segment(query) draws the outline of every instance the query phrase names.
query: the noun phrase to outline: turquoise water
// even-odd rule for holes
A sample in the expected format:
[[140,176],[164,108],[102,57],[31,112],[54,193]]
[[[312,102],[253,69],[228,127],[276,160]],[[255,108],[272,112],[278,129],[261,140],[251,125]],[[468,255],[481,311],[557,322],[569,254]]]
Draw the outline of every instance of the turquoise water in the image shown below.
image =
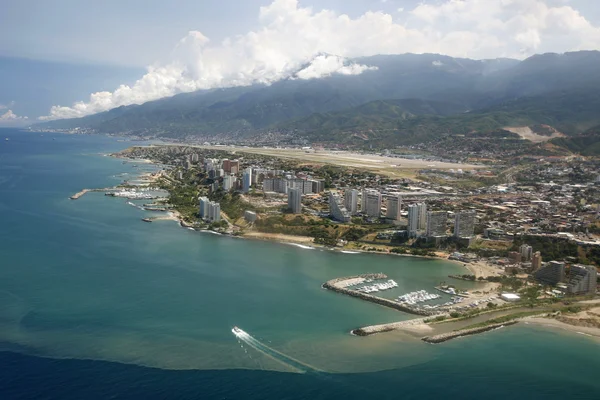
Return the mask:
[[[101,376],[115,382],[110,390],[89,384],[72,388],[73,398],[100,398],[118,393],[129,393],[128,397],[149,398],[150,387],[154,395],[169,386],[173,397],[319,398],[344,397],[368,393],[384,398],[419,397],[419,393],[453,393],[475,398],[478,392],[513,393],[512,397],[530,398],[563,393],[584,398],[600,393],[593,371],[598,365],[599,344],[585,337],[519,326],[434,346],[395,332],[362,339],[347,333],[358,326],[411,318],[405,314],[323,290],[321,284],[332,277],[383,271],[400,284],[396,294],[431,288],[450,274],[463,272],[460,266],[442,261],[378,255],[345,254],[272,243],[231,238],[181,229],[174,221],[143,223],[140,219],[150,214],[128,205],[126,200],[89,193],[74,202],[67,197],[84,188],[110,186],[153,166],[127,164],[101,154],[130,146],[113,138],[27,133],[0,129],[0,138],[11,138],[0,143],[0,351],[0,364],[12,365],[12,371],[39,371],[40,377],[60,373],[82,382]],[[297,368],[240,342],[230,332],[235,324],[266,345],[323,373],[296,374]],[[0,388],[15,398],[36,396],[23,373],[0,383]],[[65,394],[48,379],[46,391],[64,399]],[[136,384],[151,378],[151,383],[141,388]],[[203,382],[202,391],[192,382]]]

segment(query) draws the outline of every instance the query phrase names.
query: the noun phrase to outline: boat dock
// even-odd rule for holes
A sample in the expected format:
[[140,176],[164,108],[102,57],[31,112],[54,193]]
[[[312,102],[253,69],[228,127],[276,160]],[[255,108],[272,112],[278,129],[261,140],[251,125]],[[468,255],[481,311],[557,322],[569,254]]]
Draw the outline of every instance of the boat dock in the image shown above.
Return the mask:
[[427,316],[436,315],[440,312],[424,309],[405,304],[388,299],[376,296],[356,290],[347,287],[356,285],[368,280],[377,280],[388,279],[387,275],[380,273],[376,274],[367,274],[333,279],[328,281],[322,285],[323,288],[371,302],[411,314]]

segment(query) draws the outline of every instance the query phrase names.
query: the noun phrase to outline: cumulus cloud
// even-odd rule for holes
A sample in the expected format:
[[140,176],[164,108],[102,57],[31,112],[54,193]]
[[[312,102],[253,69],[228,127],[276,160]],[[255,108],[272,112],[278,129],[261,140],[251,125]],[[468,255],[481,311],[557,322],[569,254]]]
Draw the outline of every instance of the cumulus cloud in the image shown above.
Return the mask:
[[12,110],[8,110],[3,114],[0,115],[0,122],[16,122],[23,121],[28,119],[28,117],[24,116],[19,116],[15,114]]
[[360,74],[371,67],[349,63],[348,58],[378,54],[419,53],[439,53],[460,57],[483,58],[510,57],[522,58],[538,52],[552,51],[559,52],[584,49],[596,49],[600,47],[600,27],[594,25],[569,5],[551,6],[546,0],[443,0],[435,4],[422,3],[397,15],[395,20],[391,14],[378,11],[369,11],[355,18],[328,10],[316,10],[299,6],[297,0],[274,0],[270,5],[259,8],[259,29],[215,43],[198,31],[192,31],[176,45],[170,62],[148,68],[146,74],[131,86],[122,85],[112,92],[93,93],[88,100],[75,103],[71,106],[54,106],[44,120],[79,117],[125,105],[138,104],[183,92],[214,88],[247,85],[258,83],[268,84],[284,78],[311,79],[336,74]]

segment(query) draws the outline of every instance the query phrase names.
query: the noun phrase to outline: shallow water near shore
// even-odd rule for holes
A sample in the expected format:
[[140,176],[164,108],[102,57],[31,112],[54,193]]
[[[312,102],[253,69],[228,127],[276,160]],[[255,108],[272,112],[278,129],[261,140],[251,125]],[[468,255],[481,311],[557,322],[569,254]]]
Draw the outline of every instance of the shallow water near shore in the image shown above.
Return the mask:
[[[364,254],[348,254],[252,240],[244,240],[182,229],[174,221],[140,222],[152,214],[127,205],[127,200],[90,193],[75,201],[67,198],[83,188],[107,187],[154,167],[146,164],[127,163],[101,155],[133,144],[106,137],[31,133],[3,130],[2,135],[11,139],[0,145],[0,340],[0,358],[18,370],[54,369],[85,381],[87,375],[102,374],[115,381],[115,389],[130,390],[126,383],[149,378],[180,391],[180,397],[198,395],[195,379],[208,386],[207,397],[240,395],[254,380],[264,395],[253,398],[279,398],[295,387],[315,390],[320,393],[362,394],[365,387],[382,398],[402,381],[405,393],[416,396],[420,388],[410,385],[409,377],[422,385],[428,375],[434,377],[428,389],[451,390],[440,384],[449,376],[459,381],[475,374],[473,379],[503,388],[512,378],[522,385],[532,380],[529,394],[550,393],[538,381],[551,387],[579,383],[582,395],[600,391],[589,370],[598,365],[598,343],[578,335],[566,335],[527,326],[513,327],[433,347],[407,334],[391,333],[362,338],[349,335],[349,331],[360,326],[415,318],[409,315],[322,289],[321,284],[331,278],[381,271],[400,284],[393,295],[421,289],[430,290],[448,275],[466,273],[461,266],[440,260]],[[230,331],[236,324],[265,345],[324,372],[319,376],[294,373],[290,365],[239,342]],[[238,389],[207,385],[208,377],[224,384],[238,378],[241,383]],[[0,382],[0,389],[19,391],[18,380]],[[559,376],[549,368],[553,361],[570,372]],[[468,289],[474,284],[466,282],[457,284]],[[131,396],[153,397],[137,391]],[[522,373],[517,380],[510,367]],[[83,360],[103,360],[107,363],[91,363]]]

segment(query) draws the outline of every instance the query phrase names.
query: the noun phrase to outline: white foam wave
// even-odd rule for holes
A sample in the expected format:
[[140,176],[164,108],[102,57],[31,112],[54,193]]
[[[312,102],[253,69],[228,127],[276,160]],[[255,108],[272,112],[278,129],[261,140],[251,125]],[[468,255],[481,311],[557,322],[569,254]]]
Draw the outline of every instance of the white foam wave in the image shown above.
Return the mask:
[[315,248],[313,247],[300,244],[296,243],[287,243],[287,244],[304,249],[314,250]]

